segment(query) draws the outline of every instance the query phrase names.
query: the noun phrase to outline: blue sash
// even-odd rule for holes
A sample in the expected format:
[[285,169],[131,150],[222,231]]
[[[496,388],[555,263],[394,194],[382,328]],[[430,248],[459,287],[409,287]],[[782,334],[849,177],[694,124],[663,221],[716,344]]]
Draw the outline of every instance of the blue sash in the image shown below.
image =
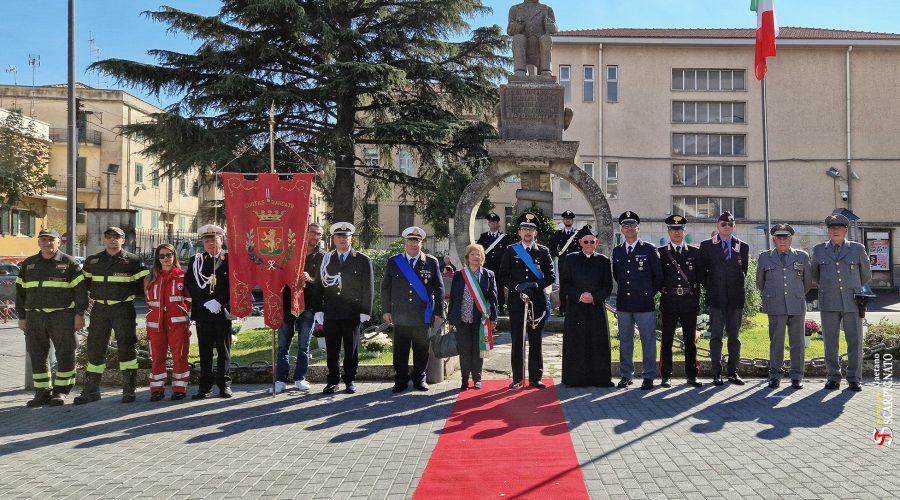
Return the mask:
[[522,244],[519,243],[512,246],[517,255],[521,258],[527,267],[534,273],[538,280],[543,279],[543,273],[535,264],[532,257],[527,252]]
[[433,320],[433,300],[431,296],[427,291],[419,276],[415,272],[406,259],[403,253],[395,255],[394,259],[395,263],[398,267],[419,297],[426,304],[424,319],[424,324],[431,324]]

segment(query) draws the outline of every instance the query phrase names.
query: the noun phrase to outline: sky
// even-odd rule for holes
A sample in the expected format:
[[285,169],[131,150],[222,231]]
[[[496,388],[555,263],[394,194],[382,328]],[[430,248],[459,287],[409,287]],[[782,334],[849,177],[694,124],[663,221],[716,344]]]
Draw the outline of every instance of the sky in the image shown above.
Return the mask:
[[[194,51],[199,44],[179,34],[167,33],[166,26],[149,20],[140,13],[165,5],[205,15],[213,15],[219,11],[219,0],[76,0],[76,80],[95,87],[124,89],[157,105],[169,105],[178,96],[151,96],[137,89],[118,86],[106,77],[85,71],[88,65],[99,58],[120,58],[151,63],[155,61],[145,53],[152,48],[188,52]],[[553,7],[560,30],[621,27],[636,28],[755,28],[756,16],[749,9],[751,0],[541,0]],[[63,0],[0,0],[3,4],[4,20],[0,26],[0,83],[30,85],[33,77],[36,85],[67,82],[67,2]],[[900,0],[775,0],[776,13],[779,25],[882,32],[900,32]],[[518,0],[482,0],[494,13],[469,21],[473,27],[498,24],[505,30],[508,8]],[[40,55],[40,67],[33,67],[29,64],[30,54]]]

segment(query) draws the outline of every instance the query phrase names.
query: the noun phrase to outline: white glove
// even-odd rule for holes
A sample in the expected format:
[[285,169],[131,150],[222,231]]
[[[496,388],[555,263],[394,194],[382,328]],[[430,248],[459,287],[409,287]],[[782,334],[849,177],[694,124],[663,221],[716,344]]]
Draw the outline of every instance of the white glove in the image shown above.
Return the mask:
[[364,314],[360,314],[360,323],[364,323],[370,319],[370,315]]
[[324,312],[318,312],[314,313],[314,322],[320,324],[324,325]]
[[213,314],[218,314],[222,310],[222,306],[217,300],[213,299],[204,303],[204,307],[209,310]]

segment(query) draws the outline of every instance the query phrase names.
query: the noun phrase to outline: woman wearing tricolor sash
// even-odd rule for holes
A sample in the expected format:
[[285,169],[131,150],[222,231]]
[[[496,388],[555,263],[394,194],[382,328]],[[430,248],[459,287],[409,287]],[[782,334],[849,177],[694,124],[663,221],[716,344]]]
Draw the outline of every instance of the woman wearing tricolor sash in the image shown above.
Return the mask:
[[461,391],[467,391],[470,377],[474,384],[474,389],[481,389],[481,375],[484,355],[493,348],[493,331],[496,326],[498,308],[496,279],[494,273],[482,266],[485,259],[484,248],[478,244],[471,244],[466,247],[464,266],[454,274],[451,289],[448,322],[455,327],[461,367]]

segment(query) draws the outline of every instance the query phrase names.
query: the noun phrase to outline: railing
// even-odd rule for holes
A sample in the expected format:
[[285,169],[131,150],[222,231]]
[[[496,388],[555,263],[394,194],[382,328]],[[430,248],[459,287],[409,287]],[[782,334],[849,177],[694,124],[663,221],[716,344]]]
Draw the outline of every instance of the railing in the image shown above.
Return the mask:
[[[98,176],[85,175],[84,179],[80,180],[76,179],[76,186],[78,190],[87,190],[95,192],[101,191],[101,180]],[[49,187],[48,190],[52,192],[67,192],[68,176],[63,174],[51,175],[56,183],[53,187]]]
[[198,239],[197,232],[176,231],[145,229],[135,229],[135,253],[145,259],[151,259],[153,253],[157,246],[163,243],[169,243],[176,247],[179,257],[186,258],[194,254],[193,245]]
[[[89,129],[84,127],[81,127],[76,130],[77,143],[81,144],[88,144],[101,145],[102,141],[102,133],[97,130]],[[51,141],[65,143],[68,141],[68,128],[51,128],[49,136]]]

